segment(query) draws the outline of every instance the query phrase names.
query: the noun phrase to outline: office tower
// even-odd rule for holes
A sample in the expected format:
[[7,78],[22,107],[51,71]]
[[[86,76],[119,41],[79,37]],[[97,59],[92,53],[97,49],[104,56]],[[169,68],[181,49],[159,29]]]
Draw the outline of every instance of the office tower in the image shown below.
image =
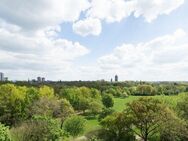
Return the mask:
[[37,77],[37,82],[42,82],[42,78],[41,77]]
[[45,78],[43,76],[42,78],[42,82],[45,82]]
[[4,73],[0,72],[0,81],[4,81]]
[[115,82],[118,82],[118,75],[115,75]]

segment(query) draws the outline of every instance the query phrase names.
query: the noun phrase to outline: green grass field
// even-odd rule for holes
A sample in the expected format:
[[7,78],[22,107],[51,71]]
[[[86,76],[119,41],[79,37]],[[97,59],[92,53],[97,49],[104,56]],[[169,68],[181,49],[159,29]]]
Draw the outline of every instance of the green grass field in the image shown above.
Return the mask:
[[87,133],[94,130],[101,128],[100,127],[99,123],[97,119],[89,119],[91,120],[87,120],[86,124],[86,128],[85,133]]
[[130,96],[126,98],[114,98],[114,104],[113,109],[118,112],[120,112],[125,109],[126,104],[133,101],[134,100],[138,99],[139,98],[141,97],[139,96]]
[[[126,104],[133,101],[134,100],[138,99],[143,96],[130,96],[126,98],[114,98],[114,104],[113,109],[118,112],[120,112],[124,110],[126,106]],[[174,108],[179,100],[183,98],[184,94],[178,94],[180,95],[172,96],[152,96],[150,97],[158,99],[162,101],[163,101],[171,107]],[[86,130],[85,133],[87,133],[93,130],[99,129],[100,127],[99,123],[97,119],[90,119],[92,120],[87,120],[86,126]]]

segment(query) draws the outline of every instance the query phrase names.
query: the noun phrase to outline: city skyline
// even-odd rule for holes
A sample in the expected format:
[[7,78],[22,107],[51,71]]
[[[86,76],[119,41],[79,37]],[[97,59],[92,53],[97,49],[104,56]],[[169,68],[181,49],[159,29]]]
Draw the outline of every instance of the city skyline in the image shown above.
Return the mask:
[[35,78],[42,76],[51,80],[63,80],[67,81],[76,80],[97,80],[101,79],[108,80],[118,74],[120,81],[128,80],[143,81],[188,81],[188,25],[188,1],[182,0],[139,0],[76,0],[53,0],[22,1],[21,5],[19,0],[2,0],[0,3],[0,72],[4,72],[12,80],[25,80]]

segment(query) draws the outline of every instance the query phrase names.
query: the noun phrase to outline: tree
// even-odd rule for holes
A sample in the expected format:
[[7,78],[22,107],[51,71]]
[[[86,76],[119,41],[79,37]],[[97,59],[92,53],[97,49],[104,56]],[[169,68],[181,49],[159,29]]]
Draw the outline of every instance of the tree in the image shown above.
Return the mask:
[[146,84],[142,85],[138,85],[137,88],[137,93],[136,91],[137,95],[144,95],[148,96],[151,95],[155,95],[155,91],[154,87],[150,86],[152,85],[147,85]]
[[27,88],[25,87],[16,87],[15,85],[11,84],[5,84],[0,86],[0,122],[7,125],[12,125],[21,120],[25,117],[25,107],[26,109],[25,101]]
[[184,95],[186,96],[182,96],[181,100],[177,103],[177,108],[180,115],[180,116],[188,121],[188,95]]
[[55,97],[51,98],[45,97],[41,97],[41,98],[34,102],[30,108],[29,109],[29,115],[31,116],[36,115],[52,117],[56,118],[60,118],[61,120],[61,128],[65,119],[70,116],[74,114],[74,110],[70,103],[65,99],[60,99],[60,100]]
[[131,124],[127,119],[126,115],[123,113],[115,113],[103,119],[100,123],[104,129],[105,129],[107,134],[105,138],[107,138],[104,140],[112,140],[119,141],[130,140],[134,140],[134,136],[132,131],[130,129]]
[[60,104],[58,99],[54,97],[55,98],[44,97],[40,97],[38,100],[34,101],[30,108],[29,109],[29,115],[31,116],[35,115],[46,116],[53,117],[54,112],[58,111],[60,108]]
[[115,110],[111,108],[103,108],[102,112],[99,114],[98,120],[100,121],[109,115],[110,115],[115,112]]
[[42,97],[47,97],[51,98],[54,97],[54,92],[53,88],[51,88],[47,86],[43,85],[45,86],[40,87],[39,90],[39,96]]
[[75,137],[84,132],[85,124],[86,120],[82,117],[78,116],[73,116],[65,120],[64,124],[63,122],[63,127],[64,131],[71,135],[71,136]]
[[46,140],[53,141],[57,141],[62,137],[63,133],[62,129],[60,128],[60,124],[58,120],[53,119],[49,117],[40,116],[36,116],[31,119],[31,120],[24,122],[19,126],[12,129],[12,135],[16,140],[23,141],[48,141]]
[[91,88],[92,89],[85,87],[79,87],[81,88],[76,87],[73,87],[69,88],[65,88],[61,89],[60,94],[60,96],[68,100],[75,110],[83,111],[84,114],[87,109],[88,111],[90,107],[90,103],[93,101],[101,101],[101,97],[98,90]]
[[91,114],[95,115],[101,112],[102,110],[103,104],[102,106],[101,102],[93,101],[90,103],[90,109],[89,109],[91,113]]
[[131,128],[134,133],[141,137],[144,141],[148,141],[148,138],[151,137],[159,132],[159,130],[163,124],[165,124],[172,115],[173,112],[165,105],[160,101],[156,99],[150,98],[141,98],[137,100],[136,100],[131,103],[128,104],[126,109],[124,111],[128,118],[130,123],[132,124]]
[[102,102],[103,104],[106,108],[113,107],[114,103],[112,96],[105,94],[102,98]]
[[161,125],[159,133],[160,133],[160,140],[163,141],[184,141],[188,140],[188,131],[187,127],[186,122],[178,117],[174,114],[172,114],[172,115],[166,122]]
[[0,123],[0,141],[11,141],[10,135],[8,127],[7,127]]
[[74,115],[75,114],[74,110],[72,106],[69,102],[70,101],[68,101],[65,99],[61,99],[60,101],[59,99],[60,105],[60,109],[56,111],[54,111],[54,115],[55,117],[59,117],[61,120],[61,129],[63,127],[63,123],[65,120],[66,119],[69,117]]

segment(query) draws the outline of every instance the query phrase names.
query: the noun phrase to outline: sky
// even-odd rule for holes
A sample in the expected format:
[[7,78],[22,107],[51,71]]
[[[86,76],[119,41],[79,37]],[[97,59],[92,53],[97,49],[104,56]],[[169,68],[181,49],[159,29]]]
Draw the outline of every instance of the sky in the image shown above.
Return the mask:
[[0,0],[0,72],[2,72],[11,80],[26,80],[35,78],[38,76],[44,77],[48,80],[62,80],[66,81],[79,80],[99,80],[104,79],[108,81],[117,74],[120,81],[128,80],[157,81],[188,81],[188,1],[184,0],[29,0]]

